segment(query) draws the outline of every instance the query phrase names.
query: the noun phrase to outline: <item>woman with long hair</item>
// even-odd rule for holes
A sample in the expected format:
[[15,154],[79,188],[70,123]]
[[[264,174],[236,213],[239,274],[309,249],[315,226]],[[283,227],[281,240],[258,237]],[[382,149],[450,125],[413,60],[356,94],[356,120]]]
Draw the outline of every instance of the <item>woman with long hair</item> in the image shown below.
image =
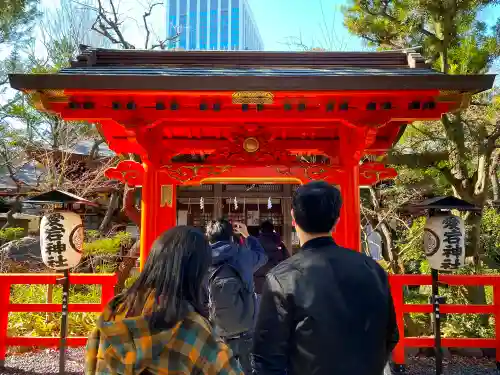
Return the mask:
[[96,328],[91,334],[87,346],[85,375],[123,374],[130,375],[168,375],[243,375],[238,363],[224,342],[216,336],[208,319],[201,292],[211,261],[211,250],[202,232],[192,227],[180,226],[164,232],[155,242],[142,272],[131,288],[111,301],[99,319]]

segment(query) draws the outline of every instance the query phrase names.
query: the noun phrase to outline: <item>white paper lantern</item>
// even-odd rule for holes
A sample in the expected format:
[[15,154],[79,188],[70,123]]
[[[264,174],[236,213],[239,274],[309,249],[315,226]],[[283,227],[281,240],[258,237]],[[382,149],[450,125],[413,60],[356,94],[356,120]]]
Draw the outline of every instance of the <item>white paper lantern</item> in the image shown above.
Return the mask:
[[83,247],[84,232],[81,218],[78,214],[71,212],[54,212],[43,217],[40,223],[40,240],[42,259],[45,265],[56,270],[65,270],[77,266],[81,260]]
[[464,265],[465,261],[465,227],[462,218],[450,214],[450,215],[435,216],[428,218],[424,230],[424,252],[428,259],[431,268],[444,271],[451,271],[456,270]]

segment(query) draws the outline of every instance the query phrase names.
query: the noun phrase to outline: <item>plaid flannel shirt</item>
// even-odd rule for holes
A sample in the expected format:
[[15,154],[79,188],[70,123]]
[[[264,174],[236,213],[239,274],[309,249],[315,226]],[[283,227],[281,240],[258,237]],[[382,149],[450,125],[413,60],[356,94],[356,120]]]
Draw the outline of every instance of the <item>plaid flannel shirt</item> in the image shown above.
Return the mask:
[[99,319],[97,327],[90,335],[87,345],[85,371],[85,375],[103,375],[112,374],[135,375],[143,374],[162,375],[243,375],[240,366],[227,345],[218,337],[214,334],[211,325],[202,316],[194,312],[189,313],[185,319],[169,330],[151,332],[147,317],[143,316],[131,318],[124,318],[116,317],[110,321],[111,311],[108,307]]

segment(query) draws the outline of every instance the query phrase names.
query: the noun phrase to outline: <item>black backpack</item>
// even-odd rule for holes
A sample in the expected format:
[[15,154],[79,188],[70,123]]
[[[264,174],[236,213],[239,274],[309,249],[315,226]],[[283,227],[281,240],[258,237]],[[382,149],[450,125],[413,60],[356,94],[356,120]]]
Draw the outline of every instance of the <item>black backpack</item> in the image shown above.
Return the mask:
[[246,332],[253,330],[256,303],[254,291],[248,288],[239,271],[233,266],[227,263],[214,266],[210,269],[208,283],[208,289],[210,318],[220,330],[220,335],[224,337],[233,337]]

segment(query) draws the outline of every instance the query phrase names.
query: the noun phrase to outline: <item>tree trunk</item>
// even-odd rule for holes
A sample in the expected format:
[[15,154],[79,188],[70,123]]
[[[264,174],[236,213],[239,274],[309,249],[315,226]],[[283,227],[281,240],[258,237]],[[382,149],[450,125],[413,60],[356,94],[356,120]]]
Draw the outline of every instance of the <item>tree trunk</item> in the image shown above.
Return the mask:
[[99,228],[100,233],[105,233],[108,229],[110,225],[113,218],[114,213],[118,206],[119,193],[117,191],[113,191],[111,195],[106,213],[103,219]]
[[141,216],[140,211],[136,208],[135,203],[135,189],[130,188],[126,186],[125,187],[123,198],[123,206],[122,210],[126,215],[136,226],[140,227],[141,220]]
[[392,233],[386,221],[386,217],[382,211],[380,203],[380,200],[377,195],[375,188],[371,187],[369,189],[372,203],[377,219],[378,223],[372,228],[380,227],[382,233],[382,237],[387,250],[387,254],[389,258],[390,266],[393,273],[398,274],[402,274],[404,269],[400,263],[399,259],[399,255],[397,249],[395,248]]
[[115,287],[115,295],[120,293],[124,290],[125,283],[129,276],[136,263],[137,259],[139,255],[140,245],[140,241],[136,241],[129,250],[126,255],[120,263],[117,270],[117,283]]
[[16,225],[15,221],[14,214],[23,212],[22,211],[22,204],[19,199],[20,199],[18,195],[13,203],[12,202],[11,209],[7,212],[6,217],[7,221],[1,229],[5,229],[11,227],[15,227]]
[[[138,239],[129,250],[120,263],[116,272],[118,280],[115,289],[115,295],[121,293],[124,287],[126,281],[130,275],[131,271],[134,267],[138,258],[140,249],[140,242]],[[122,211],[125,212],[129,219],[140,228],[140,222],[141,216],[140,212],[135,205],[135,190],[126,186],[125,187],[123,198],[123,206]]]
[[[481,256],[483,253],[480,240],[481,228],[481,214],[471,213],[466,220],[467,227],[469,228],[469,240],[466,247],[466,255],[472,256],[473,262],[475,269],[475,274],[482,274],[481,261]],[[472,304],[478,304],[485,305],[487,304],[485,290],[485,286],[470,286],[466,288],[469,301]],[[481,323],[485,328],[488,324],[488,315],[480,315]]]
[[489,170],[489,175],[492,188],[493,201],[498,202],[500,201],[500,185],[498,175],[498,170],[500,166],[500,150],[497,150],[493,156],[492,159]]

